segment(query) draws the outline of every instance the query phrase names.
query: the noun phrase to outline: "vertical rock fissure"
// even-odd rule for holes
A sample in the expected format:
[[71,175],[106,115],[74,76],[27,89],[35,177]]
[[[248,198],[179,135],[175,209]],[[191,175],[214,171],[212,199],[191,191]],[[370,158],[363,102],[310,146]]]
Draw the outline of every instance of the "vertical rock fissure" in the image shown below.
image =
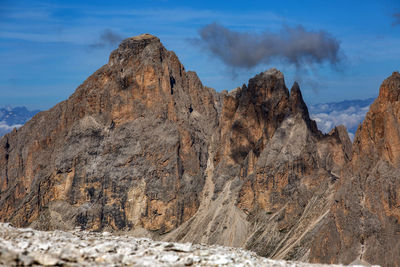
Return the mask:
[[41,193],[41,183],[42,182],[38,181],[37,197],[37,204],[38,212],[40,212],[41,208],[41,198],[40,200],[41,196],[40,197]]
[[364,190],[362,184],[364,183],[360,183],[361,194],[360,209],[360,232],[361,230],[360,237],[360,243],[361,247],[360,248],[360,252],[359,259],[362,260],[366,249],[365,244],[365,219],[364,215],[365,203],[365,195]]
[[6,182],[6,186],[10,185],[9,184],[8,169],[9,152],[10,146],[8,136],[4,137],[6,138],[5,151],[6,149],[5,161],[6,159],[5,170]]
[[170,76],[170,94],[173,95],[174,93],[174,87],[176,83],[176,82],[175,78],[171,75]]

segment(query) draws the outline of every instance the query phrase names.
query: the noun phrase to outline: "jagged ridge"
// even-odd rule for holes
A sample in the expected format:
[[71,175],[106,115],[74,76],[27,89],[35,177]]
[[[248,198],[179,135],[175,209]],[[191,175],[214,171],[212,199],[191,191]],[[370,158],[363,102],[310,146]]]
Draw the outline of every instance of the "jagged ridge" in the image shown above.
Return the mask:
[[[19,130],[8,134],[0,141],[0,221],[9,221],[18,226],[30,226],[42,229],[72,229],[77,226],[90,230],[131,230],[136,235],[146,235],[156,239],[197,242],[245,247],[267,257],[318,262],[336,262],[349,263],[358,258],[380,264],[399,261],[399,257],[392,253],[396,248],[393,237],[383,237],[380,241],[390,240],[390,246],[380,246],[378,250],[372,249],[376,241],[365,241],[368,222],[367,210],[377,218],[383,218],[382,230],[367,234],[375,239],[380,232],[397,235],[398,221],[393,221],[399,209],[396,191],[399,187],[395,178],[390,173],[389,200],[381,202],[386,213],[380,213],[366,204],[372,196],[372,191],[364,192],[366,169],[363,164],[370,164],[370,155],[392,166],[392,173],[397,170],[396,142],[389,152],[361,154],[375,147],[377,143],[367,143],[365,135],[382,137],[376,115],[388,116],[386,110],[398,109],[396,94],[400,89],[391,79],[383,84],[382,95],[373,106],[363,126],[357,133],[354,151],[344,127],[337,127],[329,135],[323,135],[310,118],[298,84],[294,84],[289,93],[282,73],[274,69],[258,74],[245,85],[231,92],[216,93],[213,89],[203,86],[195,72],[186,72],[174,53],[165,49],[158,38],[147,34],[124,40],[110,56],[109,62],[86,80],[69,99],[44,112],[40,113]],[[360,181],[357,197],[350,192],[356,181]],[[380,249],[388,248],[385,258],[379,257]],[[386,125],[384,133],[396,136]],[[390,106],[382,109],[388,97]],[[397,115],[391,115],[392,121],[398,120]],[[380,192],[387,192],[386,188],[379,188]],[[361,258],[357,248],[362,248]],[[354,230],[358,224],[361,230]]]

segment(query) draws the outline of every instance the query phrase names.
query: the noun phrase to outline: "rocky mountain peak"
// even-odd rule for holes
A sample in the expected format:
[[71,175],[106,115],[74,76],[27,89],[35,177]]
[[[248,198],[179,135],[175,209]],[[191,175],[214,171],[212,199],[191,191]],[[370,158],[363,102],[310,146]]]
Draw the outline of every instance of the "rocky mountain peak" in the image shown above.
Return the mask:
[[[400,198],[398,193],[400,186],[399,174],[400,158],[400,75],[397,71],[384,80],[380,88],[379,97],[371,106],[362,124],[358,129],[352,147],[352,153],[349,164],[342,169],[342,174],[340,178],[340,185],[335,193],[335,204],[331,207],[333,221],[326,223],[325,233],[320,236],[322,242],[316,240],[316,247],[326,247],[327,261],[351,262],[355,258],[384,266],[399,266],[400,236]],[[335,129],[339,138],[343,141],[340,126]],[[345,145],[346,155],[350,152],[349,145]]]
[[152,35],[148,34],[143,34],[138,36],[128,38],[123,40],[120,44],[118,48],[111,53],[109,61],[109,65],[111,66],[117,63],[125,62],[125,60],[131,58],[132,56],[136,56],[142,53],[146,49],[150,57],[153,54],[158,53],[161,51],[165,50],[165,49],[160,41],[160,39]]
[[146,33],[140,35],[127,38],[127,40],[155,40],[159,41],[161,40],[157,37],[153,35]]
[[397,72],[393,72],[391,76],[384,80],[380,88],[380,92],[378,98],[380,102],[388,101],[390,102],[394,102],[400,100],[400,73],[396,71]]
[[398,164],[400,161],[400,152],[399,148],[400,142],[400,136],[399,132],[400,126],[400,119],[397,115],[400,111],[400,76],[399,72],[393,72],[392,75],[385,79],[381,84],[378,98],[374,102],[371,106],[362,124],[362,125],[356,133],[355,142],[354,141],[356,154],[355,161],[361,160],[361,162],[368,161],[365,159],[373,159],[376,161],[383,159],[392,164]]
[[285,85],[284,82],[284,77],[283,73],[275,68],[271,68],[267,70],[256,75],[249,81],[249,85],[250,85],[250,81],[253,81],[259,83],[269,81],[277,81],[279,85]]
[[301,112],[299,113],[304,113],[308,115],[308,110],[306,105],[303,99],[300,89],[299,84],[296,82],[295,81],[290,91],[290,101],[292,105],[292,112],[296,113]]
[[261,103],[267,101],[271,101],[275,102],[286,101],[289,96],[289,92],[285,84],[284,77],[282,73],[278,69],[273,68],[258,74],[249,80],[248,87],[243,90],[245,94],[255,102]]
[[302,117],[305,121],[309,128],[313,133],[320,134],[320,132],[317,127],[316,122],[310,119],[309,112],[306,104],[303,99],[299,84],[295,81],[290,91],[290,95],[289,99],[291,107],[292,114],[301,114]]
[[147,34],[143,34],[136,36],[127,38],[122,41],[119,46],[119,49],[125,49],[129,48],[132,49],[136,48],[136,46],[140,44],[144,44],[145,46],[151,43],[160,43],[160,39],[158,37],[145,33]]
[[277,69],[275,68],[271,68],[267,70],[262,73],[265,76],[274,76],[278,79],[283,79],[284,77],[283,73]]
[[356,138],[353,152],[344,127],[338,127],[329,135],[322,135],[310,118],[298,84],[293,84],[290,94],[281,71],[271,69],[256,75],[245,85],[230,93],[219,93],[203,85],[195,73],[186,71],[173,52],[166,50],[158,38],[146,34],[126,39],[110,54],[110,61],[87,79],[69,99],[36,116],[22,127],[0,139],[0,221],[10,222],[17,226],[29,226],[42,229],[73,229],[78,226],[89,231],[125,230],[163,240],[186,241],[246,247],[264,256],[324,262],[351,263],[355,258],[389,266],[399,259],[400,186],[398,168],[400,161],[400,100],[400,73],[395,73],[382,84],[379,100],[373,104]]

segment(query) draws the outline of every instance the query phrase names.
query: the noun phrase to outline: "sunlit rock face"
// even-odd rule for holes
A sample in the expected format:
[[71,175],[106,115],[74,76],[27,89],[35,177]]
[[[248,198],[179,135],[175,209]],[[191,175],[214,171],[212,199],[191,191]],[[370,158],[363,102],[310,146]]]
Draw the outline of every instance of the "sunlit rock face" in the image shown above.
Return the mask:
[[250,79],[248,84],[231,91],[218,93],[203,85],[194,72],[186,71],[174,53],[165,49],[157,37],[145,34],[124,40],[111,54],[108,62],[85,81],[69,99],[44,112],[39,113],[25,125],[0,139],[0,220],[44,230],[80,228],[95,231],[130,231],[133,235],[150,237],[159,240],[215,244],[247,248],[270,258],[345,264],[358,260],[390,266],[389,262],[399,262],[397,238],[398,231],[399,187],[396,174],[399,150],[397,125],[399,117],[397,105],[398,73],[385,81],[380,97],[372,106],[352,145],[345,128],[339,125],[328,134],[321,133],[311,118],[297,82],[288,90],[281,72],[273,68]]
[[92,230],[100,230],[107,226],[113,229],[130,229],[141,227],[162,234],[168,232],[193,216],[199,205],[199,196],[204,184],[208,154],[207,150],[210,137],[217,125],[218,109],[218,96],[213,90],[203,86],[195,73],[185,71],[174,53],[166,50],[156,36],[142,35],[124,40],[110,56],[109,62],[86,80],[69,99],[44,112],[40,113],[19,130],[5,136],[1,141],[0,187],[1,191],[1,219],[21,226],[32,225],[44,229],[64,228],[69,229],[78,226]]
[[390,76],[380,86],[379,96],[371,106],[364,121],[357,131],[353,146],[352,161],[343,173],[334,196],[335,200],[332,206],[330,219],[323,230],[324,234],[317,238],[311,257],[315,259],[322,259],[321,255],[324,253],[327,261],[336,262],[348,262],[355,257],[384,266],[400,266],[400,178],[400,129],[399,125],[400,119],[400,75],[397,71]]
[[310,120],[307,108],[302,98],[298,83],[294,84],[289,92],[285,84],[283,74],[275,69],[271,69],[252,78],[247,85],[223,95],[223,103],[218,129],[212,137],[206,183],[203,200],[204,209],[200,208],[192,219],[167,235],[167,240],[175,240],[213,243],[246,247],[264,256],[276,258],[308,260],[308,252],[312,243],[330,209],[334,187],[343,167],[351,156],[351,145],[345,129],[337,130],[328,135],[324,135],[318,130],[314,121]]

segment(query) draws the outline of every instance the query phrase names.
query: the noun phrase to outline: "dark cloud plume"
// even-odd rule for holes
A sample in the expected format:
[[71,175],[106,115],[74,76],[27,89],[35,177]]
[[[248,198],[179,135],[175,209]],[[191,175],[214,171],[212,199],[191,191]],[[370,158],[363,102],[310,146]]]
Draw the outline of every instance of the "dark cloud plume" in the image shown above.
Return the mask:
[[400,12],[397,12],[392,15],[392,16],[394,20],[392,23],[392,26],[400,25]]
[[205,26],[199,30],[200,37],[193,40],[196,43],[200,45],[212,54],[219,58],[228,66],[234,68],[251,68],[262,63],[269,63],[274,60],[279,60],[291,65],[295,65],[296,68],[305,68],[310,67],[327,62],[333,66],[337,66],[341,59],[340,45],[339,41],[330,34],[324,31],[315,32],[306,30],[303,26],[291,27],[287,26],[283,26],[279,32],[275,33],[267,31],[261,34],[251,33],[245,33],[233,31],[217,23],[213,23]]
[[100,34],[98,40],[90,45],[90,48],[101,48],[115,46],[119,44],[122,41],[123,37],[110,29],[104,29]]

